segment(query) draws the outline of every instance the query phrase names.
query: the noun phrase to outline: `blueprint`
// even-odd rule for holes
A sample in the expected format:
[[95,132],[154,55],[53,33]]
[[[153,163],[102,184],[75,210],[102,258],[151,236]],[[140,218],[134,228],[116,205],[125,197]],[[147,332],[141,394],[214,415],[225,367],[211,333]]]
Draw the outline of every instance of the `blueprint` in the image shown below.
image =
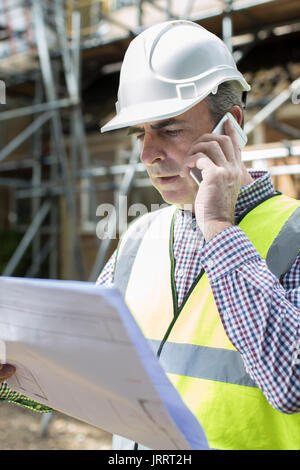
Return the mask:
[[0,277],[0,361],[16,365],[16,374],[9,379],[8,383],[11,388],[54,409],[112,433],[118,434],[143,444],[151,449],[209,449],[203,428],[182,401],[178,393],[169,380],[116,288],[106,288],[83,282],[38,280]]

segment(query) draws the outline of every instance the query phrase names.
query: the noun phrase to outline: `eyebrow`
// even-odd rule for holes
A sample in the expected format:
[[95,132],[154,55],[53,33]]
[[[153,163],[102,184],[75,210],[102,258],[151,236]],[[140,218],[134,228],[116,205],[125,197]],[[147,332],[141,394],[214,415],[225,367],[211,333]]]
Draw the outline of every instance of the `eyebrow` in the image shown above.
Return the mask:
[[186,121],[173,118],[171,118],[166,120],[160,121],[156,124],[150,126],[151,128],[157,130],[155,129],[159,129],[175,124],[182,124],[186,122]]
[[[165,127],[167,127],[174,124],[183,124],[187,121],[171,118],[161,121],[160,121],[156,124],[151,125],[150,127],[155,130],[161,129]],[[137,133],[144,132],[144,129],[140,127],[134,126],[128,128],[128,135],[134,134]]]

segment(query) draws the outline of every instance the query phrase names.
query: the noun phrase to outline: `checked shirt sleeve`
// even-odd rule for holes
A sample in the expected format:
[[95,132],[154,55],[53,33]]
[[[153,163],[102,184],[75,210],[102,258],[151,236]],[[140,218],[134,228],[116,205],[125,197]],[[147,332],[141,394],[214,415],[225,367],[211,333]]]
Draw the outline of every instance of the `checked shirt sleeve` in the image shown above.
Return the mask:
[[114,270],[117,251],[115,251],[110,258],[104,267],[98,278],[95,284],[100,286],[100,285],[104,287],[109,287],[113,284],[114,278]]
[[24,396],[21,394],[12,390],[8,387],[7,383],[3,382],[0,391],[0,400],[9,402],[24,407],[28,408],[31,410],[42,413],[48,413],[52,411],[52,409],[29,398]]
[[285,274],[280,284],[276,277],[270,272],[264,260],[240,228],[235,226],[226,229],[214,237],[204,246],[201,260],[208,277],[223,326],[231,342],[241,354],[246,370],[262,391],[271,405],[278,410],[288,414],[300,412],[300,257],[298,256],[289,272]]

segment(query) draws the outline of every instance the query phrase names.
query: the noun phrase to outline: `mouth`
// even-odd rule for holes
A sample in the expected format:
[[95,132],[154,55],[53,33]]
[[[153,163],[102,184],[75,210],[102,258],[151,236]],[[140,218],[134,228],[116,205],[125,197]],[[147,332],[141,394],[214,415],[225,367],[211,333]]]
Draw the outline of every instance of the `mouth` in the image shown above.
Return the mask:
[[161,184],[169,184],[174,182],[180,178],[180,176],[179,175],[176,175],[172,176],[166,176],[156,177],[157,181]]

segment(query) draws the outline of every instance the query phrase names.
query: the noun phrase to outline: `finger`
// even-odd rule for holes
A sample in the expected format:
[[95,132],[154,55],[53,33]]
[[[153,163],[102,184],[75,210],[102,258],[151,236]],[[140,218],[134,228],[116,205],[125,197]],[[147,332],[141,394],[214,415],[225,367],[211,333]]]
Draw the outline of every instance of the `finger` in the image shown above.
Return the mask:
[[206,142],[207,141],[217,141],[222,150],[225,157],[227,161],[233,161],[235,158],[235,154],[234,156],[235,150],[233,144],[233,143],[230,136],[225,134],[219,135],[221,134],[205,134],[204,138]]
[[6,379],[10,377],[16,372],[16,368],[12,365],[8,364],[4,364],[2,367],[2,369],[0,371],[0,379]]
[[225,123],[224,126],[224,130],[227,136],[229,136],[231,140],[234,151],[235,159],[238,159],[238,161],[241,161],[241,151],[236,131],[233,124],[229,118]]
[[[198,153],[202,153],[206,155],[215,165],[220,166],[227,166],[228,161],[220,144],[212,135],[211,137],[207,137],[207,141],[202,141],[197,143],[192,146],[189,153],[191,154]],[[231,147],[230,151],[233,152],[233,147]]]
[[[209,167],[215,166],[213,162],[207,157],[207,155],[200,153],[198,153],[198,154],[191,157],[183,164],[180,174],[183,177],[189,175],[190,169],[196,167],[198,167],[198,163],[197,165],[198,160],[204,160],[204,162],[201,166],[206,165],[204,166],[208,168]],[[203,169],[202,166],[201,169]]]

